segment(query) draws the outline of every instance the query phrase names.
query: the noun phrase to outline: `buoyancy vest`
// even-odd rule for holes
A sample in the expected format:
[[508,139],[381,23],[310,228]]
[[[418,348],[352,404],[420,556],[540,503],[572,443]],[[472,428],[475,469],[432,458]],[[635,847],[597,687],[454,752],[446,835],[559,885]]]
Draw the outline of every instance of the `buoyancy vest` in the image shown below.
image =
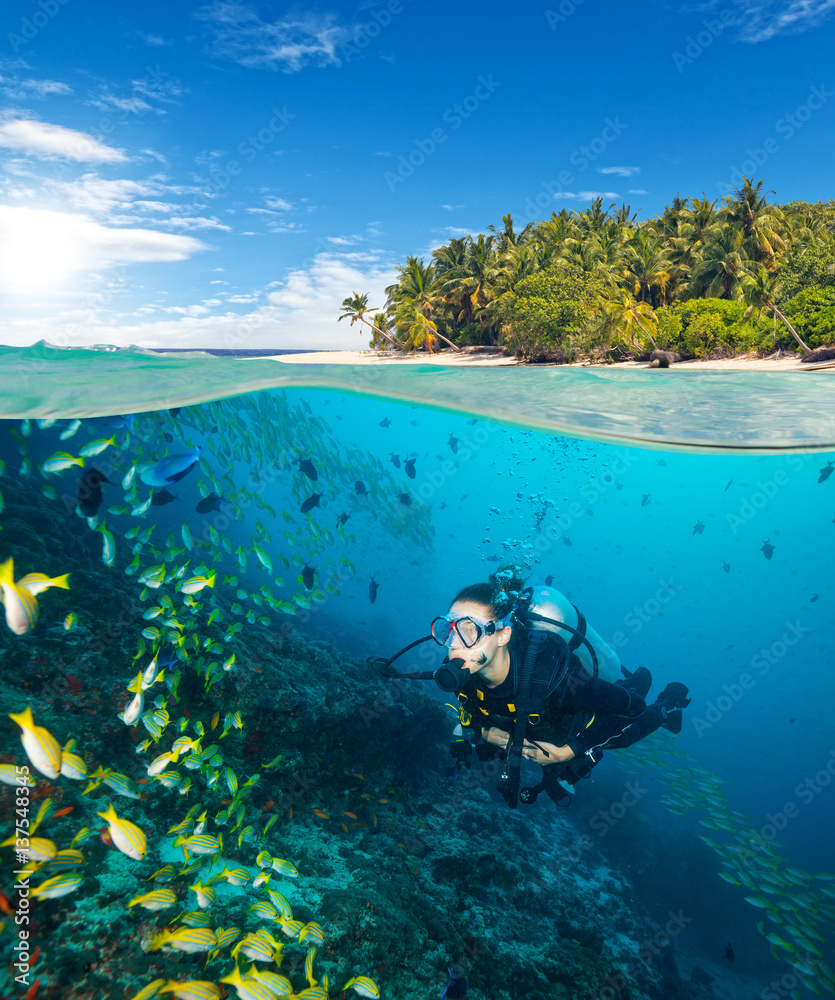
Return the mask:
[[[526,729],[527,738],[536,742],[546,742],[561,746],[591,724],[594,719],[593,713],[576,712],[564,713],[560,712],[553,696],[570,675],[585,674],[583,666],[576,654],[576,650],[571,650],[568,671],[562,671],[565,643],[558,635],[548,635],[535,660],[531,695],[538,703],[538,710],[529,714]],[[478,732],[485,727],[496,727],[510,732],[516,720],[517,711],[515,701],[518,696],[519,667],[523,653],[513,650],[511,654],[511,665],[508,679],[496,688],[490,689],[476,676],[459,695],[459,723]]]

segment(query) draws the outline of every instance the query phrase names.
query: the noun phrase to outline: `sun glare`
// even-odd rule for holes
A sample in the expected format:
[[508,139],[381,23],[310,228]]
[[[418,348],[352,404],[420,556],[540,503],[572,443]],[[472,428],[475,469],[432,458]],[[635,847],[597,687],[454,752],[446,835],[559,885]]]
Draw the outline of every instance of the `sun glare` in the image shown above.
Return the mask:
[[71,278],[86,266],[86,242],[73,224],[73,217],[59,213],[31,210],[7,210],[0,215],[0,284],[6,293],[47,295],[65,291]]

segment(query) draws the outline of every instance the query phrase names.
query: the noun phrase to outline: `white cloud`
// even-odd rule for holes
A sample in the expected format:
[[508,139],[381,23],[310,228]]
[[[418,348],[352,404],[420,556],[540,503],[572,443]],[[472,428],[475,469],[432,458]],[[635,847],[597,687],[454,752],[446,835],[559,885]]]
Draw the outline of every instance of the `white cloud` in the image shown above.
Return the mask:
[[123,210],[134,207],[134,199],[138,196],[155,194],[157,186],[150,182],[143,182],[126,179],[106,180],[94,173],[87,173],[74,182],[48,182],[46,186],[74,208],[98,215],[108,214],[117,208]]
[[8,292],[59,291],[67,281],[77,275],[84,275],[94,269],[121,264],[182,261],[208,246],[192,237],[136,228],[122,229],[108,227],[85,215],[0,205],[0,281]]
[[8,96],[14,98],[45,98],[51,96],[59,96],[68,95],[73,92],[70,86],[59,81],[27,79],[19,81],[2,80],[3,92]]
[[465,205],[458,205],[444,204],[440,206],[442,210],[452,211],[465,208]]
[[649,193],[647,190],[641,189],[631,189],[627,192],[630,194],[637,195],[645,195]]
[[615,175],[623,177],[629,177],[640,172],[641,168],[639,167],[617,166],[610,166],[612,167],[597,168],[597,172],[606,175]]
[[130,81],[130,88],[125,94],[114,94],[109,88],[105,88],[91,95],[87,103],[107,112],[117,112],[125,116],[132,114],[139,114],[149,111],[162,115],[168,112],[156,104],[178,104],[185,91],[180,81],[158,67],[154,68],[149,67],[146,76]]
[[582,191],[578,193],[562,191],[554,194],[555,200],[581,200],[579,201],[593,200],[599,198],[619,198],[619,193],[607,191]]
[[357,29],[338,24],[334,15],[295,11],[273,21],[263,21],[254,9],[242,3],[218,0],[195,13],[198,18],[208,23],[214,32],[214,53],[249,68],[279,69],[285,72],[296,72],[309,63],[322,66],[341,64],[337,48],[354,38]]
[[774,0],[765,0],[759,3],[747,3],[743,5],[741,38],[745,41],[755,43],[768,40],[779,34],[803,32],[817,26],[835,10],[835,0]]
[[229,232],[232,228],[223,224],[218,220],[214,218],[198,217],[175,216],[165,220],[161,220],[161,224],[169,225],[173,227],[192,230],[207,229],[216,229]]
[[268,208],[278,210],[289,210],[293,207],[291,203],[279,197],[268,197],[265,203]]
[[171,44],[170,42],[165,40],[162,36],[156,34],[148,33],[141,31],[136,31],[136,34],[148,45],[154,47],[163,47]]
[[145,111],[154,111],[159,114],[165,114],[164,109],[154,108],[146,101],[139,97],[121,97],[108,93],[104,93],[90,99],[88,103],[93,106],[105,111],[115,111],[127,114],[138,114]]
[[315,349],[367,349],[369,337],[367,326],[337,321],[343,299],[353,291],[368,292],[371,305],[381,308],[385,301],[385,287],[396,280],[396,270],[378,255],[365,253],[321,253],[309,268],[294,271],[283,281],[272,286],[266,305],[242,315],[232,311],[219,315],[205,315],[202,304],[177,307],[171,318],[119,326],[90,312],[84,314],[83,322],[69,324],[66,314],[47,320],[10,322],[4,326],[3,337],[6,344],[29,344],[39,340],[66,343],[70,328],[72,345],[107,343],[122,346],[133,344],[148,347],[215,347]]
[[27,155],[50,159],[61,158],[79,162],[120,163],[127,159],[124,151],[110,147],[82,132],[26,118],[8,118],[0,122],[0,147],[21,151]]

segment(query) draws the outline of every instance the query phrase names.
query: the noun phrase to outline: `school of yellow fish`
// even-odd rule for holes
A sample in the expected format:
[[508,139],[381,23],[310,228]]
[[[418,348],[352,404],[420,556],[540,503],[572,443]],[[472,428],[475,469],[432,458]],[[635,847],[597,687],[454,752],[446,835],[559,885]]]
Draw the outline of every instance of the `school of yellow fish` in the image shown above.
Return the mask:
[[[136,750],[151,757],[142,794],[136,780],[101,765],[90,771],[71,740],[64,747],[35,719],[30,705],[9,716],[21,729],[21,744],[32,768],[51,781],[86,781],[85,795],[105,786],[115,795],[137,800],[157,783],[186,796],[225,786],[232,799],[214,816],[198,802],[166,834],[183,853],[183,866],[165,865],[149,878],[159,886],[126,902],[127,907],[163,913],[182,897],[171,885],[184,878],[195,909],[180,913],[148,943],[148,951],[202,953],[213,959],[228,951],[233,969],[218,981],[159,979],[140,988],[134,1000],[169,994],[189,1000],[221,997],[221,984],[230,984],[242,1000],[292,997],[320,1000],[329,996],[328,976],[314,977],[314,957],[325,936],[319,923],[295,921],[289,902],[269,881],[299,877],[294,865],[265,848],[276,814],[260,830],[247,818],[247,798],[262,776],[259,770],[242,782],[224,760],[219,741],[244,723],[234,709],[205,721],[187,716],[177,706],[177,688],[184,669],[196,670],[207,692],[225,673],[236,669],[236,653],[228,647],[244,622],[229,622],[221,602],[202,598],[224,590],[230,614],[269,627],[267,609],[290,616],[325,600],[354,575],[354,564],[336,548],[356,543],[356,536],[344,530],[346,517],[335,520],[333,529],[322,520],[272,508],[261,496],[272,482],[302,457],[323,471],[329,492],[344,511],[365,510],[397,539],[428,546],[432,533],[427,510],[417,503],[405,511],[392,479],[377,458],[341,447],[303,399],[293,406],[282,392],[189,407],[180,422],[167,412],[114,420],[125,424],[109,437],[91,440],[74,454],[58,451],[37,466],[28,458],[31,439],[57,421],[27,421],[7,429],[21,452],[20,476],[43,476],[42,495],[59,503],[63,500],[50,477],[89,468],[88,459],[97,458],[90,490],[101,489],[101,507],[85,519],[89,528],[102,536],[102,562],[113,567],[124,541],[132,546],[124,574],[136,579],[140,600],[149,604],[134,659],[140,667],[126,685],[126,704],[119,717],[126,726],[143,726],[149,735]],[[36,834],[55,811],[54,801],[46,798],[30,828],[22,877],[44,877],[31,896],[42,901],[65,896],[82,888],[85,859],[79,847],[96,832],[83,826],[65,849]],[[221,494],[232,515],[182,521],[179,534],[154,542],[155,524],[141,525],[152,510],[153,488],[178,482],[183,468],[200,470],[199,491],[204,498]],[[17,636],[29,633],[39,623],[39,596],[52,587],[71,589],[70,574],[52,578],[34,571],[16,579],[12,557],[0,560],[0,591],[7,625]],[[219,881],[259,894],[248,910],[263,926],[253,932],[212,926],[210,915]],[[147,833],[118,812],[112,802],[96,814],[104,821],[111,845],[139,863],[148,853]],[[279,970],[285,943],[282,938],[306,947],[306,986],[299,993]],[[261,572],[268,578],[256,591],[246,592],[222,568],[232,558],[239,572]],[[230,868],[223,859],[224,838],[255,854],[252,867]],[[223,526],[230,522],[247,523],[255,517],[251,544],[232,547]],[[274,574],[274,561],[286,570],[308,569],[315,559],[319,587],[298,573],[293,586]],[[351,977],[344,987],[364,997],[380,997],[375,981],[363,975]],[[96,613],[80,594],[76,608],[62,622],[68,632]],[[270,553],[272,538],[261,517],[284,521],[284,552]],[[2,764],[0,780],[8,785],[36,784],[15,764]],[[161,442],[180,436],[187,425],[202,444],[185,438],[186,452],[170,452]],[[295,474],[291,497],[299,503],[309,488],[305,475]],[[67,442],[85,426],[74,420],[59,435]],[[109,529],[104,515],[121,518],[118,530]],[[358,479],[370,485],[363,497],[353,487]],[[236,486],[235,475],[249,475],[250,485]],[[166,645],[174,651],[160,664],[160,652]],[[123,530],[125,517],[138,522]],[[2,846],[15,847],[14,836]]]
[[[835,994],[835,974],[824,958],[826,936],[835,925],[835,873],[811,874],[790,866],[774,839],[755,827],[751,817],[740,811],[731,809],[724,788],[725,783],[676,746],[672,735],[659,730],[646,740],[622,752],[630,765],[644,774],[650,774],[671,787],[660,799],[670,812],[682,816],[701,811],[697,823],[713,832],[713,836],[701,835],[701,839],[721,858],[718,877],[742,891],[745,901],[765,915],[757,924],[758,931],[768,943],[773,958],[792,967],[798,979],[816,995]],[[801,1000],[801,990],[795,989],[788,994],[795,1000]]]

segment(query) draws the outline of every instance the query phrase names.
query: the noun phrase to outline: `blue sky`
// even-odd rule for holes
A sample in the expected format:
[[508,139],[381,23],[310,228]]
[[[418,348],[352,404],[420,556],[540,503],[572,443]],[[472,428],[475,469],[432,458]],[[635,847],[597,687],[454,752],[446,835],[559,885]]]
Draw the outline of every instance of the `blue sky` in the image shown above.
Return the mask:
[[506,4],[454,5],[409,0],[289,6],[267,2],[113,4],[110,0],[7,0],[0,13],[0,294],[3,343],[118,344],[189,347],[364,348],[368,340],[360,327],[336,322],[341,300],[353,291],[368,292],[371,305],[381,306],[397,265],[411,252],[426,256],[451,236],[483,232],[509,211],[520,224],[565,207],[582,208],[598,193],[648,219],[676,194],[721,197],[744,173],[765,179],[780,200],[832,198],[835,110],[835,0],[719,0],[683,6],[652,1],[629,5],[599,0],[547,0],[510,10]]

